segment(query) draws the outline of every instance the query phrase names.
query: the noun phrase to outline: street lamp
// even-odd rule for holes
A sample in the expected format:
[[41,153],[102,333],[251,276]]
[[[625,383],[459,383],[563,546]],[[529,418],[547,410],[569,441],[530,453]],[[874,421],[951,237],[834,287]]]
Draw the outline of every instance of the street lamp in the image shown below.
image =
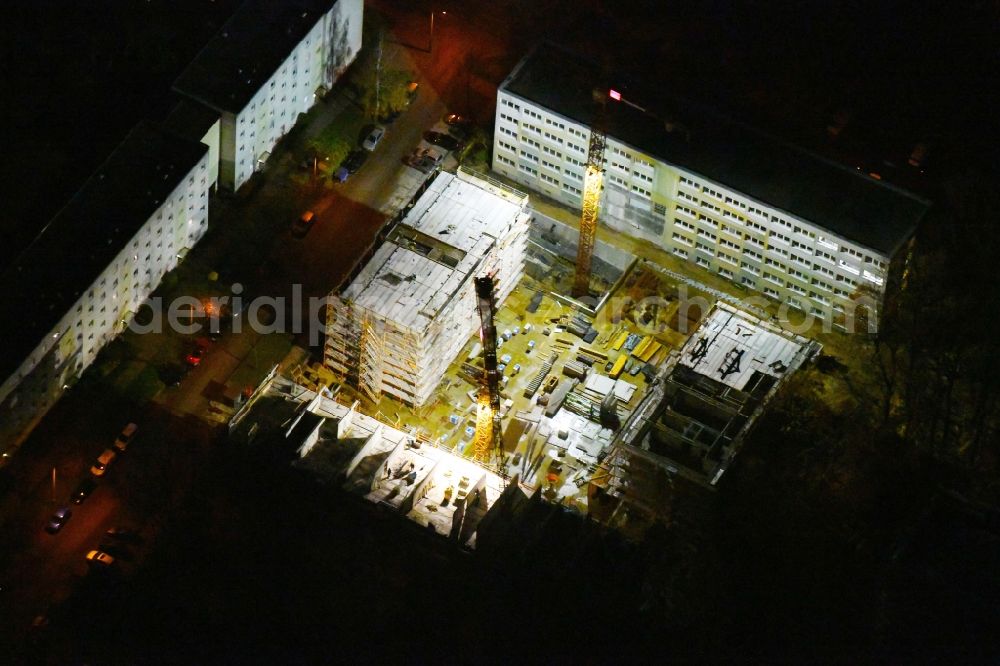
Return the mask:
[[[430,15],[430,38],[428,50],[428,54],[432,52],[433,41],[434,31],[434,23],[435,13],[439,13],[431,10]],[[448,13],[445,11],[438,12],[443,16],[444,16]]]

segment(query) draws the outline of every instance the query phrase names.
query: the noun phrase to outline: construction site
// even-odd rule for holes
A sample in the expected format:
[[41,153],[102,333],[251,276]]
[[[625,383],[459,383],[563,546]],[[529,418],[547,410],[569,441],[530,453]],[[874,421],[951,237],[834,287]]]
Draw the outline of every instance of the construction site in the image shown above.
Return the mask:
[[782,381],[819,351],[819,345],[724,303],[698,305],[678,297],[678,284],[654,265],[633,259],[605,293],[588,290],[589,304],[566,294],[566,262],[528,232],[533,218],[525,195],[461,169],[458,175],[440,174],[388,228],[385,241],[348,286],[330,296],[324,372],[283,377],[274,371],[231,421],[235,440],[278,449],[314,475],[464,547],[475,548],[481,520],[532,498],[558,505],[635,536],[670,515],[677,493],[711,492],[741,448],[746,435]]

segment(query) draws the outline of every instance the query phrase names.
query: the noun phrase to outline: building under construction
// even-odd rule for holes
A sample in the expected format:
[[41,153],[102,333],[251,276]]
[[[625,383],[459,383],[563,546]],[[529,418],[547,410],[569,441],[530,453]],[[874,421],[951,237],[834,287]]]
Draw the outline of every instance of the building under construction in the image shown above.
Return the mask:
[[[612,380],[595,367],[584,382],[560,382],[570,389],[563,397],[548,393],[545,406],[518,398],[519,408],[506,419],[503,437],[511,461],[500,470],[475,459],[469,446],[454,446],[445,426],[429,432],[404,423],[397,427],[361,412],[360,402],[324,387],[317,392],[273,371],[231,421],[231,434],[245,445],[275,449],[304,469],[465,548],[477,548],[482,527],[492,522],[499,529],[528,497],[566,507],[637,539],[654,523],[674,523],[677,512],[696,518],[704,488],[714,487],[740,449],[751,427],[781,383],[820,349],[816,343],[781,330],[745,312],[718,303],[682,348],[671,350],[650,383],[640,377]],[[606,403],[610,400],[623,417],[621,427],[606,427],[596,409],[580,410],[580,402]],[[633,359],[643,353],[622,352]],[[647,388],[642,398],[636,383]],[[457,427],[466,428],[465,417]]]
[[324,353],[325,365],[376,402],[384,393],[415,407],[427,403],[447,369],[477,327],[474,277],[494,274],[496,302],[502,302],[522,277],[529,220],[527,195],[460,169],[457,176],[441,172],[388,234],[386,240],[347,288],[328,297],[327,336]]
[[604,461],[612,472],[601,485],[616,493],[621,489],[622,470],[634,467],[634,459],[641,458],[658,462],[669,473],[706,487],[714,487],[739,452],[748,433],[783,380],[820,351],[821,345],[802,336],[787,332],[768,322],[720,302],[667,366],[662,381],[649,391],[622,432],[612,455]]

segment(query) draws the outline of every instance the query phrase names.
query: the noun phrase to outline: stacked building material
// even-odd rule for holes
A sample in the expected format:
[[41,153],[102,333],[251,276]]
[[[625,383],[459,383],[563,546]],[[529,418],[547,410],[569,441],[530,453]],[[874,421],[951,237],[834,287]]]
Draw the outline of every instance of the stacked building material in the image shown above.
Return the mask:
[[551,369],[558,357],[559,356],[553,352],[541,367],[536,375],[532,379],[526,387],[523,394],[525,398],[530,398],[534,396],[542,382]]
[[596,339],[597,335],[597,331],[593,329],[591,320],[585,316],[580,314],[575,314],[572,318],[566,325],[566,330],[589,343]]
[[606,403],[609,397],[614,400],[616,412],[621,422],[626,420],[630,412],[625,407],[636,387],[624,381],[616,381],[604,376],[595,373],[590,375],[576,390],[569,394],[564,402],[566,409],[592,420],[599,421],[601,417],[601,406]]
[[545,416],[552,418],[562,405],[572,390],[579,383],[575,380],[569,380],[560,383],[556,389],[552,393],[549,397],[548,403],[545,409]]
[[632,355],[642,361],[647,363],[663,346],[650,336],[646,336],[632,351]]
[[624,369],[628,359],[628,355],[621,353],[615,361],[609,374],[609,376],[615,379],[619,376]]
[[590,357],[595,360],[590,362],[592,363],[598,361],[602,362],[606,362],[608,358],[607,354],[589,348],[581,347],[578,351],[581,355],[585,355]]
[[567,361],[564,365],[562,372],[566,376],[582,380],[586,377],[588,370],[588,366],[583,363],[576,361]]
[[627,330],[621,330],[621,332],[615,337],[611,347],[614,351],[619,351],[629,338],[630,334]]
[[533,296],[526,309],[527,313],[535,313],[538,309],[542,302],[543,298],[543,292],[537,291]]

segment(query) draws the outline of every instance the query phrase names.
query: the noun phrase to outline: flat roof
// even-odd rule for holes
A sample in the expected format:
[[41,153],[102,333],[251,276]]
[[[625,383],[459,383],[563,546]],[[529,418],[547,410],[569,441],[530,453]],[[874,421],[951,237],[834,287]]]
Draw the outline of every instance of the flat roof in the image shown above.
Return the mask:
[[496,238],[503,236],[521,211],[521,206],[467,180],[461,179],[449,173],[440,173],[403,220],[403,224],[465,252],[470,252],[478,243],[484,233]]
[[608,136],[654,157],[742,193],[762,203],[818,225],[846,239],[889,255],[908,239],[930,204],[917,196],[721,116],[710,109],[661,93],[653,95],[633,91],[633,77],[614,75],[602,78],[600,65],[547,41],[534,49],[517,65],[500,89],[551,110],[582,125],[591,126],[595,113],[594,90],[619,89],[624,98],[650,108],[645,112],[625,103],[608,100],[606,118]]
[[1,326],[0,379],[9,377],[97,278],[198,163],[208,149],[204,144],[177,136],[147,122],[142,122],[133,129],[124,140],[24,252],[0,276],[0,312],[6,313]]
[[715,308],[681,350],[679,363],[735,389],[745,390],[756,372],[778,378],[783,377],[802,360],[799,356],[806,352],[802,343],[777,332],[746,314],[720,305]]
[[174,89],[220,111],[239,113],[281,65],[322,16],[336,4],[336,0],[247,0],[234,14],[174,82]]
[[162,124],[163,128],[176,134],[193,140],[200,141],[220,118],[219,112],[191,99],[182,99],[172,109]]
[[504,236],[522,212],[522,207],[467,181],[446,173],[440,173],[357,277],[342,293],[342,297],[386,320],[416,332],[425,330],[450,301],[499,239]]

